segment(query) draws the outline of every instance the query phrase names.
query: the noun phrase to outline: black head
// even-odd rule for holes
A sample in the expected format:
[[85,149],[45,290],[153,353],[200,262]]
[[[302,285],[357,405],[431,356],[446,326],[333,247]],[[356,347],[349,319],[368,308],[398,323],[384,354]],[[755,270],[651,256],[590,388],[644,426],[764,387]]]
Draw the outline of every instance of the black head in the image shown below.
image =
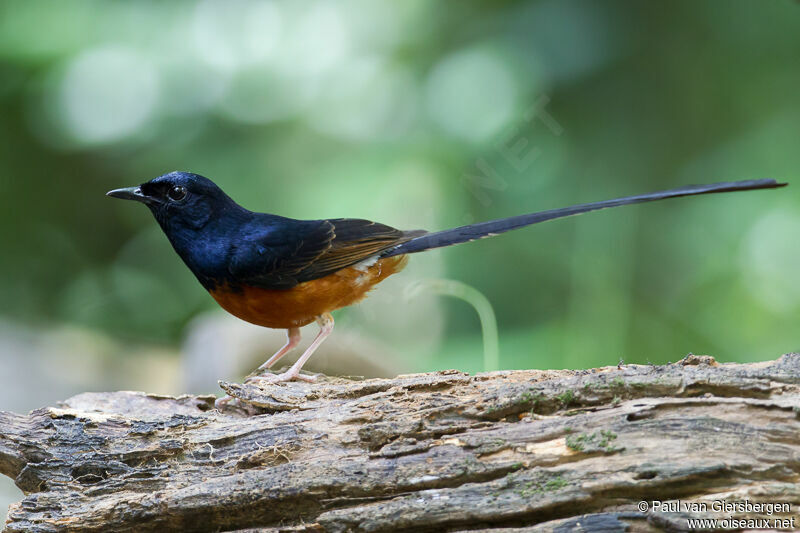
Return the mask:
[[109,191],[108,196],[140,202],[148,206],[178,254],[206,288],[215,287],[227,271],[226,260],[232,239],[241,223],[249,219],[253,214],[238,205],[210,180],[202,176],[185,172],[176,171],[158,177],[139,186]]
[[200,230],[215,216],[239,207],[212,181],[202,176],[186,172],[176,171],[158,177],[137,187],[126,188],[109,191],[107,195],[112,197],[137,201],[148,206],[157,220],[168,235],[172,232]]

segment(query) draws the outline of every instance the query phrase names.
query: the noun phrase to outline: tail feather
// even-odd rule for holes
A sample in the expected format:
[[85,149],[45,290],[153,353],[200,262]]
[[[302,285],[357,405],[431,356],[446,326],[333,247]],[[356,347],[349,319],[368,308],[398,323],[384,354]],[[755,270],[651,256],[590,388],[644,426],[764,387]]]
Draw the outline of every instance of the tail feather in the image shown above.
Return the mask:
[[380,255],[383,257],[420,252],[430,249],[444,247],[489,237],[537,223],[607,208],[679,197],[726,192],[777,188],[786,186],[786,183],[779,183],[771,179],[762,179],[701,185],[692,185],[670,190],[603,201],[515,216],[483,222],[427,234],[410,240]]

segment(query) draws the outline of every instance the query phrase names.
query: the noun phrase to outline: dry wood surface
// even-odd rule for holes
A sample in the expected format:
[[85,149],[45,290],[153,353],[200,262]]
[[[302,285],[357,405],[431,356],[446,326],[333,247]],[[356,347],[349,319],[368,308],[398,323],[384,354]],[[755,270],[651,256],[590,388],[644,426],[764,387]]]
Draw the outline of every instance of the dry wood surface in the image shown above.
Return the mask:
[[[393,379],[322,378],[316,383],[265,385],[220,384],[235,400],[216,410],[213,396],[166,397],[135,392],[87,393],[25,415],[0,411],[0,473],[13,478],[26,497],[11,508],[4,532],[36,532],[397,531],[683,531],[691,517],[791,519],[800,504],[800,354],[789,354],[769,363],[719,364],[707,356],[691,356],[671,365],[625,365],[580,371],[510,371],[471,375],[453,371],[399,376]],[[714,512],[712,502],[787,503],[791,511],[741,510]],[[653,509],[653,500],[705,504],[708,508]]]

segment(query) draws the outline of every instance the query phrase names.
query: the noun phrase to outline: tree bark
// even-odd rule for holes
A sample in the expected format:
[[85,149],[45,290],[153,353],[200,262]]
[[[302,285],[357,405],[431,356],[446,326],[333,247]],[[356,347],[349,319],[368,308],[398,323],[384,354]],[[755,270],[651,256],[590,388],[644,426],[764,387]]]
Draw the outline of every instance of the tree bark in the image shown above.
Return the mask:
[[[577,371],[509,371],[472,375],[451,371],[364,380],[339,378],[265,386],[220,383],[235,400],[217,411],[213,396],[166,397],[133,392],[86,393],[27,415],[0,412],[0,472],[13,478],[26,497],[10,508],[6,532],[421,531],[626,531],[687,530],[689,517],[787,519],[773,527],[788,526],[800,501],[800,419],[800,354],[789,354],[769,363],[719,364],[708,356],[689,356],[678,363],[661,366],[628,365]],[[743,508],[716,512],[712,502],[786,503],[791,508]],[[681,500],[683,506],[669,510],[653,501]]]

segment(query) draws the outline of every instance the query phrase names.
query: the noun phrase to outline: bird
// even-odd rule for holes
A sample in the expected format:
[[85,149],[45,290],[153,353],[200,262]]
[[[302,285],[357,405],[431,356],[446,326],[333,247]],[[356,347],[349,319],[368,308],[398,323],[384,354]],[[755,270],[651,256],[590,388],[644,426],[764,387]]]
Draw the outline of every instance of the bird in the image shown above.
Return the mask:
[[[688,186],[662,191],[507,217],[434,232],[419,230],[404,231],[381,223],[355,218],[302,220],[251,211],[239,205],[209,178],[189,172],[175,171],[157,177],[138,186],[116,189],[105,193],[110,197],[140,202],[148,207],[176,252],[202,285],[223,309],[243,320],[263,327],[287,330],[287,342],[248,378],[247,382],[278,383],[297,380],[314,381],[315,376],[300,372],[303,366],[334,329],[333,311],[359,302],[380,282],[403,269],[411,254],[477,240],[542,222],[602,209],[679,197],[738,191],[779,188],[788,185],[771,179],[761,179]],[[267,371],[301,342],[300,328],[316,321],[320,332],[302,355],[287,371],[278,374]]]

